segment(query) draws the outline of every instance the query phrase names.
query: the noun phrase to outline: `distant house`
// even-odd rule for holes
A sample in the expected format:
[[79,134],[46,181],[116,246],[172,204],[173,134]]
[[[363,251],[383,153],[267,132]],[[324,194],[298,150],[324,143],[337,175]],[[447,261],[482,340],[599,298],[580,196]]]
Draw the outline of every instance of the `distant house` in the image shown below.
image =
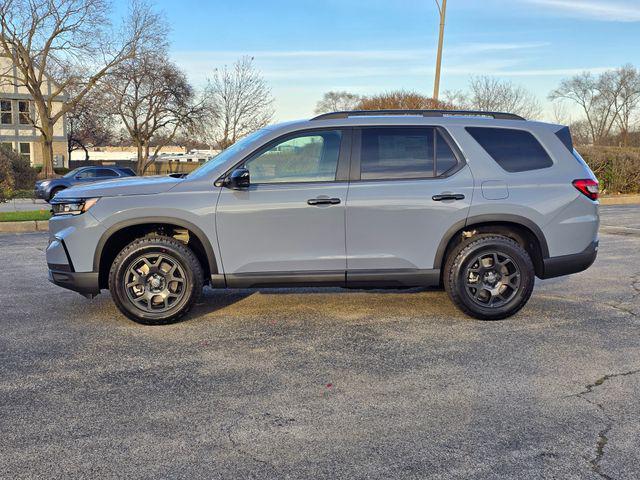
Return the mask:
[[[40,133],[33,125],[29,119],[37,119],[32,97],[26,88],[21,85],[17,69],[8,57],[0,56],[0,143],[9,146],[29,161],[32,166],[42,165],[43,154],[40,139]],[[53,155],[54,155],[54,167],[68,167],[67,121],[64,116],[54,127]],[[65,98],[59,97],[53,100],[53,112],[59,111]],[[46,79],[44,87],[49,93],[56,88],[50,79]]]

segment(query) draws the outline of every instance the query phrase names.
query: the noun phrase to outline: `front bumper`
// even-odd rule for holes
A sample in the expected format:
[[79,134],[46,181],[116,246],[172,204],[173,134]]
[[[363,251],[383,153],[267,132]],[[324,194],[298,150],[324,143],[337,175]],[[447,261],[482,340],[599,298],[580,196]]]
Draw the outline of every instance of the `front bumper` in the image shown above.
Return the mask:
[[539,277],[544,279],[567,275],[583,271],[590,267],[594,262],[597,256],[599,243],[596,239],[583,251],[579,253],[548,258],[543,260],[543,274]]
[[49,264],[48,280],[59,286],[79,293],[88,297],[92,297],[100,293],[99,282],[99,277],[97,272],[75,272],[58,269],[65,266]]
[[46,201],[50,200],[49,199],[49,193],[47,189],[46,188],[36,187],[34,190],[34,194],[35,198],[42,199]]

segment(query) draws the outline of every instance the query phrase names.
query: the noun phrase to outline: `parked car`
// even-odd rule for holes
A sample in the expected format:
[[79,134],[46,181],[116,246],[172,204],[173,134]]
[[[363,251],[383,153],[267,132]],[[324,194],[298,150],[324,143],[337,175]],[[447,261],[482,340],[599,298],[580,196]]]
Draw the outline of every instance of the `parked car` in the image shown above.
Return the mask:
[[93,182],[135,176],[135,172],[130,168],[105,166],[88,166],[76,168],[59,178],[40,180],[35,183],[35,197],[50,201],[56,194],[65,189],[75,185],[82,185]]
[[206,284],[214,288],[306,286],[335,286],[361,288],[443,287],[462,312],[480,319],[501,319],[517,313],[531,296],[536,276],[543,279],[584,271],[596,258],[598,246],[598,182],[574,148],[568,127],[525,120],[519,116],[503,113],[430,111],[335,112],[307,120],[267,127],[249,135],[185,177],[144,178],[74,186],[54,196],[47,259],[51,282],[91,297],[108,288],[119,310],[139,323],[160,324],[176,321],[190,309]]

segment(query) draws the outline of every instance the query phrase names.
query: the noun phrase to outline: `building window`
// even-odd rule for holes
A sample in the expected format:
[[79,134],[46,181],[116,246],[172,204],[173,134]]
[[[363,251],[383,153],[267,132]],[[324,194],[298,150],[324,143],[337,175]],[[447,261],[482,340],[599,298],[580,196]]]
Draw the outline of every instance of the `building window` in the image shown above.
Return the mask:
[[5,125],[13,123],[12,118],[12,102],[9,100],[0,100],[0,123]]
[[0,145],[5,148],[12,150],[13,150],[13,144],[10,142],[1,142]]
[[30,162],[31,158],[31,152],[30,143],[20,143],[19,146],[19,152],[20,156]]
[[31,125],[32,123],[30,119],[30,102],[26,101],[18,101],[19,119],[19,124],[24,125]]

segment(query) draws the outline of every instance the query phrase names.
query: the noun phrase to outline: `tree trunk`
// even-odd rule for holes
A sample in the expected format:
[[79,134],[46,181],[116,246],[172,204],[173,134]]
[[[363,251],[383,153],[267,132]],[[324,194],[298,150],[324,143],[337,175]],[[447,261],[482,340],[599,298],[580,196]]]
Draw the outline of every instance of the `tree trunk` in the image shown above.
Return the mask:
[[42,157],[43,161],[42,168],[38,176],[39,179],[46,179],[55,177],[53,166],[53,143],[52,139],[53,135],[53,128],[45,128],[41,137]]
[[140,176],[144,174],[144,164],[145,162],[143,152],[143,147],[142,143],[136,143],[137,151],[137,176],[138,174]]

